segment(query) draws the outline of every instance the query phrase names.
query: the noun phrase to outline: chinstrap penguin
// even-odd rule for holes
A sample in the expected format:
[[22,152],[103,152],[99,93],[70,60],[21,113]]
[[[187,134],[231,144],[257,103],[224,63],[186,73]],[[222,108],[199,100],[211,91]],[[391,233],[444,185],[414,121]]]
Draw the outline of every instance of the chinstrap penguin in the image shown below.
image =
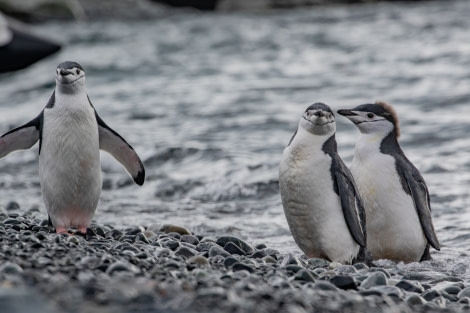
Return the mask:
[[42,194],[49,218],[57,233],[67,233],[68,227],[77,227],[80,233],[85,233],[95,213],[102,187],[102,176],[99,149],[107,151],[122,164],[138,185],[143,185],[145,177],[145,172],[142,162],[132,147],[116,132],[109,127],[98,115],[90,101],[85,88],[85,72],[79,64],[74,62],[63,62],[56,69],[56,87],[46,106],[37,117],[27,123],[4,134],[0,139],[0,159],[13,151],[30,148],[39,140],[39,175]]
[[399,132],[399,121],[396,113],[391,106],[383,102],[377,102],[373,104],[364,104],[348,110],[341,110],[337,112],[352,121],[360,129],[360,136],[356,143],[351,169],[363,201],[366,212],[367,220],[368,246],[372,253],[374,259],[391,259],[397,261],[411,262],[427,260],[431,258],[429,250],[430,245],[439,251],[440,247],[432,222],[429,193],[425,182],[417,168],[407,159],[398,142]]
[[279,168],[279,186],[285,214],[291,232],[298,246],[309,258],[316,257],[342,263],[352,263],[358,261],[370,262],[371,257],[366,248],[366,241],[365,214],[360,197],[357,191],[353,177],[337,153],[337,146],[335,138],[336,127],[334,114],[326,104],[316,103],[309,106],[301,117],[296,131],[283,153]]

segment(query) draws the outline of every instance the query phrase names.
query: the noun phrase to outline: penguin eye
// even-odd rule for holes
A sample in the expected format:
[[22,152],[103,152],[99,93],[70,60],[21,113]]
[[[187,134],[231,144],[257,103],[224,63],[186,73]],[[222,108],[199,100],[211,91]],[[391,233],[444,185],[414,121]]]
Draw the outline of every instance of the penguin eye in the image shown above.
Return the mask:
[[368,112],[367,117],[371,119],[372,117],[373,119],[374,115],[373,113],[369,113]]
[[80,69],[76,69],[76,74],[80,74]]

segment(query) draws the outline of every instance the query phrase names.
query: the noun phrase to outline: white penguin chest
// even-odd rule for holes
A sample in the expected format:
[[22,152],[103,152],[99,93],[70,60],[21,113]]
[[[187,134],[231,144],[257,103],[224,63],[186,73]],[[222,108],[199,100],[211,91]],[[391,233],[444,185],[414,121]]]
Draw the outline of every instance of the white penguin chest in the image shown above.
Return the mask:
[[412,197],[404,191],[396,166],[396,160],[390,155],[380,153],[379,146],[374,146],[363,142],[359,142],[356,149],[351,168],[355,180],[363,201],[367,217],[366,222],[368,234],[368,244],[375,258],[386,258],[407,260],[419,260],[425,248],[425,239]]
[[95,171],[100,168],[98,125],[92,107],[77,106],[71,105],[64,107],[56,105],[53,109],[45,109],[42,136],[40,156],[40,170],[46,168],[53,169],[63,172],[71,172],[71,175],[79,176],[91,171]]

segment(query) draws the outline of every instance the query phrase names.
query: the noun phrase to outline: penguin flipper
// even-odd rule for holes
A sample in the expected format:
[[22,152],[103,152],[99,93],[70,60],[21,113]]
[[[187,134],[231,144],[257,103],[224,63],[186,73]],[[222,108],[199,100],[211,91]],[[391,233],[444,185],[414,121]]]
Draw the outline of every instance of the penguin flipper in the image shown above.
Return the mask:
[[334,178],[334,182],[337,187],[345,220],[353,239],[362,247],[366,247],[366,240],[365,223],[361,223],[361,220],[365,218],[365,212],[360,212],[361,208],[363,210],[362,202],[356,190],[355,184],[351,175],[345,165],[340,161],[336,166]]
[[101,149],[111,154],[116,160],[122,164],[138,185],[143,185],[145,178],[145,169],[139,157],[133,148],[128,144],[126,140],[115,131],[108,126],[106,124],[98,115],[95,110],[95,113],[98,125],[99,137],[99,144]]
[[0,159],[12,152],[18,150],[22,150],[27,149],[31,147],[40,139],[41,127],[42,113],[34,119],[27,123],[21,126],[9,131],[0,137]]
[[426,238],[428,242],[431,246],[437,250],[440,250],[440,245],[434,229],[432,221],[431,212],[429,193],[425,183],[423,179],[417,170],[410,172],[405,172],[405,178],[413,200],[420,222],[422,228]]

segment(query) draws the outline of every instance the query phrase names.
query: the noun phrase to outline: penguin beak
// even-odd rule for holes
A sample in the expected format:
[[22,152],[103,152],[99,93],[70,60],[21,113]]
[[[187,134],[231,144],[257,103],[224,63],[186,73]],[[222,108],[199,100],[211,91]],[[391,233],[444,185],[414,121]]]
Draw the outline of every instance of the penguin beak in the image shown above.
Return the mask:
[[359,115],[355,113],[351,110],[345,109],[340,109],[342,110],[338,110],[337,113],[346,117],[351,116],[355,116]]

